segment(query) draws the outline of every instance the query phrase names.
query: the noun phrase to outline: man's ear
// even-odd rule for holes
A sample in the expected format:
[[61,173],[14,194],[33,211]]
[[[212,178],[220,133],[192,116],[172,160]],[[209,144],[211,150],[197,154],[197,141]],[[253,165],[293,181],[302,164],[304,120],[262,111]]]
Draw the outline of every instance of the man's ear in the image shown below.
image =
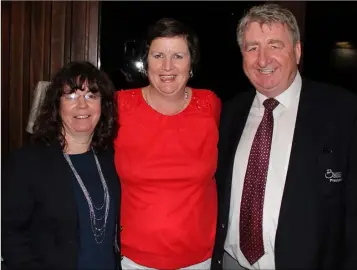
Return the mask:
[[300,62],[301,54],[301,42],[299,41],[297,41],[295,46],[294,48],[296,60],[296,61],[297,66]]

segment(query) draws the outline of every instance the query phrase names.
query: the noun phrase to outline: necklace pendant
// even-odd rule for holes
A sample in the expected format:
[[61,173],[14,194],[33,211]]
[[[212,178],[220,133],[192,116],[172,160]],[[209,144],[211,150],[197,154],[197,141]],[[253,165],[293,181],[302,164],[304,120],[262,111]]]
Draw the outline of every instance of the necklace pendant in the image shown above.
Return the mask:
[[[103,204],[100,208],[96,208],[92,199],[81,178],[75,169],[67,153],[63,153],[63,154],[73,173],[78,183],[81,188],[87,202],[89,209],[89,214],[92,231],[96,244],[101,244],[104,240],[110,204],[110,198],[108,188],[97,157],[92,147],[92,152],[94,157],[97,168],[102,185],[104,193],[104,200]],[[96,217],[95,210],[102,210],[105,204],[105,214],[99,218]],[[100,228],[96,228],[96,222],[104,219],[104,225]],[[97,237],[101,237],[102,239],[98,241]]]

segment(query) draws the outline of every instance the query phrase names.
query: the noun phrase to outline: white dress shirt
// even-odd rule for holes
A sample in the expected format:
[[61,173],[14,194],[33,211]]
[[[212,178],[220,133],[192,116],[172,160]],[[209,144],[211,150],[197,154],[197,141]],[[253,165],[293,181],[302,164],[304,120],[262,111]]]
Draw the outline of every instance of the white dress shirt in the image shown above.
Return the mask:
[[275,258],[274,253],[275,239],[280,209],[290,155],[302,82],[299,72],[298,71],[295,79],[288,89],[275,98],[280,103],[273,112],[274,121],[274,125],[269,165],[266,184],[263,211],[263,238],[265,254],[254,264],[251,266],[240,250],[239,240],[239,226],[240,206],[245,175],[249,156],[254,137],[264,113],[264,109],[263,102],[268,98],[257,92],[248,116],[247,121],[245,126],[236,151],[233,169],[230,207],[227,237],[225,243],[225,249],[231,256],[237,260],[242,267],[249,269],[275,269]]

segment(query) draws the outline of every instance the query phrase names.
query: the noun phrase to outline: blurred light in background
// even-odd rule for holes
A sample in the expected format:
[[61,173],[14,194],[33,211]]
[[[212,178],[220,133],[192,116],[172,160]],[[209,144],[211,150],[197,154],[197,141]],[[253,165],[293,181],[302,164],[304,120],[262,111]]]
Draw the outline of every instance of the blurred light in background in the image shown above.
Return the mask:
[[336,47],[339,48],[349,49],[353,48],[353,46],[350,42],[346,41],[342,41],[340,42],[336,42]]
[[140,60],[138,60],[134,62],[134,64],[137,70],[141,72],[143,70],[144,66],[142,61]]
[[342,41],[340,42],[336,42],[335,44],[335,48],[331,50],[331,61],[334,68],[340,69],[344,69],[355,68],[357,65],[357,51],[356,49],[351,42],[346,41]]

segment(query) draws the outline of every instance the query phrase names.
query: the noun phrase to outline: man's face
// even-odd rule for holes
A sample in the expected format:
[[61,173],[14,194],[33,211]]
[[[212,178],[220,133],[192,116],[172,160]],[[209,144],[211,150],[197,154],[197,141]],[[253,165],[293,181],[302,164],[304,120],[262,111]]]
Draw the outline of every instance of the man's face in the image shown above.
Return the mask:
[[243,37],[242,51],[243,59],[243,68],[246,75],[257,90],[268,97],[276,97],[287,89],[291,84],[295,77],[300,59],[301,53],[301,46],[299,41],[294,47],[291,34],[285,25],[278,23],[274,23],[270,25],[265,24],[261,25],[257,22],[253,22],[248,25]]

